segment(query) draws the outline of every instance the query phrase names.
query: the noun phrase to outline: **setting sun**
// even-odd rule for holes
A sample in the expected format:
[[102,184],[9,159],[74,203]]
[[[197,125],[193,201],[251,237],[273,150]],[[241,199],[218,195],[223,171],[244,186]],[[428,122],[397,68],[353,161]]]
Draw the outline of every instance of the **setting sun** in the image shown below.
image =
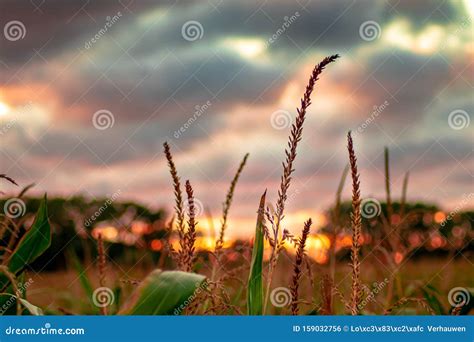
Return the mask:
[[2,102],[0,102],[0,117],[3,116],[7,115],[10,111],[10,109],[8,105]]

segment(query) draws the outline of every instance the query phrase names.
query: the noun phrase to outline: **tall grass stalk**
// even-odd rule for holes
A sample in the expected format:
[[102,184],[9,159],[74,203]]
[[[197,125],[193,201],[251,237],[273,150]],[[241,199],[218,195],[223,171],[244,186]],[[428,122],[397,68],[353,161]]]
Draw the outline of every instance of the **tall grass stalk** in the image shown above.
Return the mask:
[[334,55],[325,58],[318,64],[316,65],[311,74],[299,108],[297,110],[297,116],[295,121],[292,125],[287,148],[285,151],[286,158],[282,165],[283,167],[283,173],[281,177],[280,188],[278,191],[278,197],[276,205],[276,218],[272,226],[273,236],[273,244],[269,264],[267,279],[266,293],[264,306],[265,312],[268,305],[269,294],[273,276],[274,269],[276,265],[278,257],[278,247],[280,239],[280,228],[284,215],[285,203],[287,199],[287,193],[290,186],[292,175],[294,171],[294,163],[296,158],[298,142],[302,139],[303,127],[306,117],[306,112],[311,103],[311,95],[314,89],[315,84],[323,71],[327,65],[335,61],[340,55]]
[[232,180],[226,196],[225,202],[223,204],[223,211],[222,216],[221,227],[219,237],[216,242],[215,250],[217,251],[223,247],[224,243],[225,232],[227,225],[227,220],[229,211],[232,201],[236,185],[246,163],[249,155],[248,152],[244,157],[239,166]]
[[189,180],[187,180],[185,184],[188,202],[188,229],[185,235],[185,247],[183,260],[184,268],[185,272],[191,272],[193,267],[195,255],[196,228],[197,223],[196,220],[196,215],[194,199],[194,194],[193,189]]
[[174,162],[172,156],[169,144],[166,141],[163,146],[164,146],[164,151],[168,164],[173,183],[173,189],[175,197],[175,207],[174,207],[176,216],[177,228],[178,235],[180,247],[180,251],[178,251],[178,256],[179,268],[183,269],[184,266],[183,261],[183,253],[186,249],[185,232],[186,231],[185,224],[185,217],[184,204],[180,181],[176,167]]
[[359,303],[361,296],[360,267],[359,252],[360,254],[360,242],[362,226],[360,206],[361,204],[360,189],[359,172],[358,174],[357,159],[355,153],[351,132],[349,132],[347,136],[348,144],[348,148],[350,164],[352,180],[352,211],[351,215],[352,237],[351,259],[352,277],[351,300],[351,315],[359,315]]
[[385,180],[386,201],[387,209],[387,218],[390,225],[392,221],[393,210],[391,196],[391,185],[390,172],[389,155],[389,151],[387,147],[385,147],[384,150],[384,158]]
[[407,192],[409,177],[409,172],[407,171],[404,176],[401,198],[400,203],[400,217],[402,221],[405,215],[405,210],[406,202]]
[[308,237],[312,223],[312,219],[308,219],[305,223],[302,233],[298,241],[298,243],[293,270],[292,282],[290,286],[290,289],[292,297],[291,306],[291,310],[293,315],[297,315],[299,311],[298,304],[298,292],[301,278],[302,270],[302,266],[305,256],[305,251],[306,241]]
[[[101,233],[99,233],[97,238],[98,254],[98,259],[99,279],[99,283],[100,287],[105,287],[106,285],[106,256],[104,246],[103,238]],[[107,307],[106,305],[104,306],[100,306],[100,311],[102,315],[107,315]]]

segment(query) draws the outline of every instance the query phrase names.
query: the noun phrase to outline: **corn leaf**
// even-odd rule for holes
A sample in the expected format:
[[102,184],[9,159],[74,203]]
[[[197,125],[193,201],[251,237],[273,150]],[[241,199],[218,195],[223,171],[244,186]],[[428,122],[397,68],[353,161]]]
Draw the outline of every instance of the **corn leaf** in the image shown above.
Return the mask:
[[[7,262],[8,268],[12,274],[17,275],[29,264],[35,260],[48,249],[51,243],[51,228],[48,220],[47,203],[46,194],[36,214],[35,220],[30,228],[18,243],[16,248],[12,253]],[[0,273],[0,288],[4,288],[9,282],[8,278],[4,275]]]
[[155,270],[149,274],[146,278],[134,292],[119,314],[132,315],[180,315],[183,311],[200,292],[204,290],[205,284],[204,281],[206,276],[178,271],[167,271]]
[[264,245],[264,211],[266,191],[261,198],[258,212],[254,242],[253,247],[251,267],[248,281],[247,298],[247,307],[249,315],[262,315],[263,311],[263,281],[262,276]]
[[429,284],[424,287],[421,288],[421,291],[425,299],[428,304],[433,310],[437,315],[446,315],[446,313],[444,309],[442,304],[438,298],[439,292],[435,287]]
[[97,307],[93,302],[93,294],[94,290],[91,282],[84,267],[76,254],[73,249],[70,249],[67,254],[70,261],[77,274],[80,284],[86,295],[95,314],[99,311]]

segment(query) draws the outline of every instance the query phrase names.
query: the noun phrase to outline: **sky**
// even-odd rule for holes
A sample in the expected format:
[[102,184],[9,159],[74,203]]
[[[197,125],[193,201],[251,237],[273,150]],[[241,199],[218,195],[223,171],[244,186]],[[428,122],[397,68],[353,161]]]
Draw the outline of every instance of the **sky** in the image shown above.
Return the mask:
[[[0,0],[0,170],[21,184],[37,183],[32,194],[105,196],[136,200],[154,208],[172,209],[173,194],[162,146],[168,140],[181,178],[191,180],[199,208],[209,208],[217,221],[230,181],[245,153],[251,154],[235,193],[229,234],[240,235],[253,231],[259,197],[267,188],[269,201],[275,203],[289,131],[313,66],[325,56],[340,53],[341,58],[325,70],[316,86],[300,143],[287,206],[287,223],[298,231],[307,217],[316,218],[333,203],[339,178],[347,162],[346,132],[352,130],[361,175],[362,198],[384,198],[383,146],[390,150],[392,193],[396,200],[400,195],[404,174],[410,172],[408,200],[431,202],[447,210],[472,208],[473,172],[474,46],[473,1],[439,0],[352,1],[348,0],[290,1],[68,1],[48,0],[44,1]],[[16,192],[12,185],[1,185],[8,198]],[[348,199],[350,190],[347,185],[343,193]]]

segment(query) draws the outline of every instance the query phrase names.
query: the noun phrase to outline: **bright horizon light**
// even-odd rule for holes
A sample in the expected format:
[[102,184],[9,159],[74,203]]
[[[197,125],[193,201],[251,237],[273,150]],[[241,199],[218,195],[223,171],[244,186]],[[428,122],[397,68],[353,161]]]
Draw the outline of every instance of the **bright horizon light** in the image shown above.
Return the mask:
[[224,45],[228,48],[233,50],[240,54],[243,57],[247,58],[251,58],[255,57],[260,54],[265,50],[266,46],[265,42],[263,40],[256,38],[229,38],[224,41]]
[[5,103],[4,102],[0,102],[0,117],[2,116],[6,116],[10,111],[10,107]]

